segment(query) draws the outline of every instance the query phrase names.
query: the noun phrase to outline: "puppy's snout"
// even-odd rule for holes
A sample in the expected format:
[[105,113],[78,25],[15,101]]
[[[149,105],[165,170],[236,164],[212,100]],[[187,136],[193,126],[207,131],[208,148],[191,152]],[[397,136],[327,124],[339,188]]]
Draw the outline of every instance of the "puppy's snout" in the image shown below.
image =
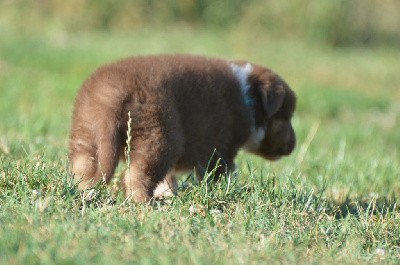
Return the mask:
[[295,135],[293,129],[292,129],[290,133],[290,135],[289,139],[283,146],[280,151],[281,154],[286,156],[287,155],[291,154],[294,149],[296,145],[296,140]]
[[282,149],[282,153],[283,155],[287,155],[291,154],[295,147],[295,141],[290,141],[289,143],[285,144],[283,148]]

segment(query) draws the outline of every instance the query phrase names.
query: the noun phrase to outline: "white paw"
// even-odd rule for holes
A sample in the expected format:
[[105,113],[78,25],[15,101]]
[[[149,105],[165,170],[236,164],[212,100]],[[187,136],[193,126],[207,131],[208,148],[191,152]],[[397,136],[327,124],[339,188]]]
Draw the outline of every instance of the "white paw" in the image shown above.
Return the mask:
[[164,198],[173,196],[177,194],[178,185],[177,181],[175,177],[166,177],[163,181],[158,184],[153,193],[153,197],[156,198]]

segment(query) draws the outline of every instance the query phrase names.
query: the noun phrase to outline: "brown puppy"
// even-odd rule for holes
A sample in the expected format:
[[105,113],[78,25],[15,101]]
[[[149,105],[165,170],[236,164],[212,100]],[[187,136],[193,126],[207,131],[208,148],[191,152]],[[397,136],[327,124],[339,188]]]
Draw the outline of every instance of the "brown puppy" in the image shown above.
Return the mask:
[[295,134],[291,125],[291,118],[295,109],[296,101],[295,94],[281,78],[266,68],[243,61],[228,61],[188,55],[160,55],[128,58],[99,68],[83,85],[79,92],[76,101],[70,138],[70,158],[72,172],[81,189],[87,188],[103,178],[108,183],[111,179],[120,157],[124,156],[128,127],[128,111],[131,115],[130,165],[123,179],[126,196],[132,196],[136,202],[145,202],[165,192],[175,193],[177,185],[173,172],[193,169],[204,173],[207,168],[212,169],[220,163],[215,176],[234,169],[234,158],[240,148],[273,161],[291,153],[295,145]]

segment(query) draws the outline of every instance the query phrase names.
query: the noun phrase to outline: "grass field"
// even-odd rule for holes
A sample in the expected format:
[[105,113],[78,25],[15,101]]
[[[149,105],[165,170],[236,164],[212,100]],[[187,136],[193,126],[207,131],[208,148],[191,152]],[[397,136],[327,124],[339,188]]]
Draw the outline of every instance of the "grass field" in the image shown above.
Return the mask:
[[[71,34],[49,31],[21,34],[2,28],[0,45],[0,264],[276,264],[352,264],[379,263],[398,264],[400,260],[400,96],[400,50],[382,47],[335,49],[295,40],[278,40],[242,32],[181,29],[161,30],[143,30],[127,33],[92,33]],[[291,156],[273,164],[242,152],[236,160],[241,172],[236,182],[223,181],[214,185],[192,185],[189,180],[178,196],[167,202],[150,207],[125,203],[121,194],[115,194],[113,187],[98,186],[92,194],[81,194],[71,182],[67,169],[67,140],[74,97],[82,81],[99,65],[129,55],[166,52],[186,52],[231,58],[243,58],[269,66],[284,77],[298,94],[298,108],[293,121],[299,144]]]

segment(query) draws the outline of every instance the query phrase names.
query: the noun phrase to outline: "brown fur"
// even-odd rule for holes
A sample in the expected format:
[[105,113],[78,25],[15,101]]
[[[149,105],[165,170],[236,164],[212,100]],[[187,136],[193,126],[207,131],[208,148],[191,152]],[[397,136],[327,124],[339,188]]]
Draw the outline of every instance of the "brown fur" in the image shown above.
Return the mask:
[[[295,145],[295,136],[290,120],[295,108],[295,95],[285,82],[267,68],[252,64],[253,69],[247,79],[249,86],[249,94],[253,102],[251,106],[245,104],[238,79],[233,73],[228,61],[188,55],[161,55],[157,56],[134,57],[101,67],[84,83],[78,94],[76,101],[70,138],[70,159],[73,173],[81,189],[89,187],[103,178],[107,183],[111,180],[120,157],[123,157],[126,138],[128,115],[129,110],[132,118],[131,127],[130,166],[125,175],[123,182],[127,196],[132,196],[136,202],[150,201],[157,184],[164,180],[168,183],[177,183],[172,172],[184,170],[196,170],[204,173],[207,167],[212,169],[221,160],[216,176],[234,168],[234,159],[239,149],[245,145],[251,134],[251,127],[266,128],[266,135],[258,147],[246,148],[251,152],[271,160],[290,154]],[[243,65],[247,62],[235,61],[236,65]]]

